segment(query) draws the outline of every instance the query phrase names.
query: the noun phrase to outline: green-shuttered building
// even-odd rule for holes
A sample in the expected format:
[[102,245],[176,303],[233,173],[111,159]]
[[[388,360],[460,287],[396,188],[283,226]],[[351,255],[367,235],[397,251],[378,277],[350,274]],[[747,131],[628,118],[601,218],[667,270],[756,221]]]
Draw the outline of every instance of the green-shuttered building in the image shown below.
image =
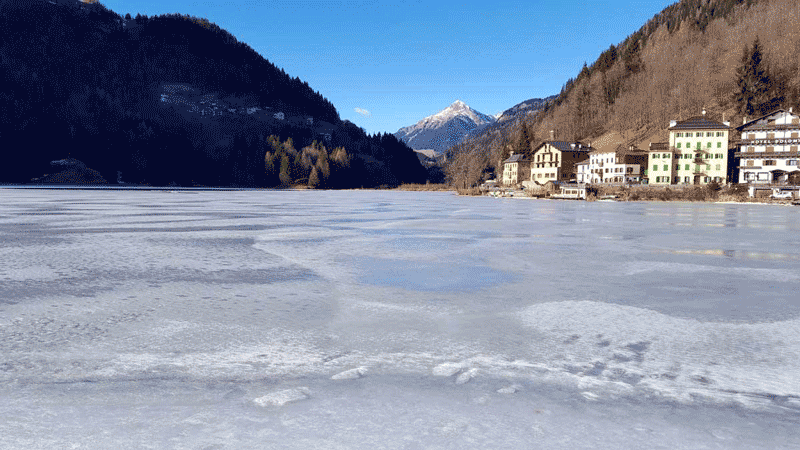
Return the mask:
[[704,110],[703,114],[683,121],[671,121],[669,129],[669,142],[651,143],[648,152],[647,177],[649,184],[660,185],[693,184],[706,184],[712,181],[723,184],[728,182],[728,154],[730,123],[708,119]]

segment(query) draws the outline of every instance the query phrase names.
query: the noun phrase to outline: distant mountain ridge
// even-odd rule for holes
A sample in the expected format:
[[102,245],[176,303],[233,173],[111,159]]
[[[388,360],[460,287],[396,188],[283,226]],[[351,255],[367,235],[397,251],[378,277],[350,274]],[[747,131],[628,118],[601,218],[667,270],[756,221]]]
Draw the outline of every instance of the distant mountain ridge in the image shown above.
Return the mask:
[[496,118],[482,113],[473,109],[460,100],[457,100],[446,108],[436,114],[426,117],[413,125],[401,128],[393,134],[399,139],[403,141],[411,148],[417,150],[430,149],[438,153],[443,153],[450,147],[458,143],[471,133],[481,129],[496,122]]
[[532,98],[519,103],[504,111],[496,116],[497,122],[503,122],[510,119],[515,118],[521,113],[528,114],[542,110],[548,102],[553,101],[558,95],[552,95],[544,98]]

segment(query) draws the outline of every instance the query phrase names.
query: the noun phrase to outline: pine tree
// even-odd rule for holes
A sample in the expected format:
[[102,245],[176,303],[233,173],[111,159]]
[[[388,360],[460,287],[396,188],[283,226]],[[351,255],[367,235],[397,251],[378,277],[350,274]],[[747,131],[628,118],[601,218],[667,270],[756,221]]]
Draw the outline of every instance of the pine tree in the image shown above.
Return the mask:
[[763,55],[760,42],[757,37],[752,47],[746,46],[743,52],[740,66],[737,70],[737,82],[738,88],[735,96],[735,100],[738,105],[741,114],[750,115],[762,112],[762,108],[768,104],[768,96],[771,86],[771,81],[763,61]]
[[528,157],[531,150],[530,147],[531,141],[528,129],[528,127],[524,121],[520,125],[520,133],[516,148],[517,153],[521,154],[525,157]]
[[290,172],[290,163],[288,155],[284,155],[281,162],[280,172],[279,177],[280,181],[283,186],[288,186],[291,184],[292,180]]
[[318,168],[314,167],[311,172],[308,179],[308,186],[315,188],[319,186],[320,182],[320,180],[317,169]]

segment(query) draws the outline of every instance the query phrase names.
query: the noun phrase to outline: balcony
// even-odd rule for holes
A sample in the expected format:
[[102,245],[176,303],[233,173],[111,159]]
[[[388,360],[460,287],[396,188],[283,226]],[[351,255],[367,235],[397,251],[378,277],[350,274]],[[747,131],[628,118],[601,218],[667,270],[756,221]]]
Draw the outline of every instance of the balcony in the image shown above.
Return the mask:
[[735,152],[733,156],[739,158],[744,157],[773,158],[800,158],[800,151],[783,151],[779,152]]
[[750,131],[780,130],[800,130],[800,124],[783,124],[761,125],[757,125],[753,124],[748,126],[744,129],[745,132]]
[[740,145],[750,145],[754,146],[765,145],[800,145],[800,138],[773,138],[771,139],[743,139],[736,142]]

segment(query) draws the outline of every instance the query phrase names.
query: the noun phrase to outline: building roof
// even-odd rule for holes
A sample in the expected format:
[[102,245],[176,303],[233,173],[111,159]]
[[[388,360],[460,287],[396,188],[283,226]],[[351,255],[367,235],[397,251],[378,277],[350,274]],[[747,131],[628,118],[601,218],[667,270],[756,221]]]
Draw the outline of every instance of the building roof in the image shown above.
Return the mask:
[[[562,152],[578,152],[587,153],[594,150],[594,148],[580,142],[554,141],[544,141],[537,149],[537,150],[546,144],[548,144]],[[572,148],[573,143],[576,147]]]
[[669,143],[667,142],[651,142],[649,146],[649,151],[655,151],[660,152],[669,151]]
[[760,117],[753,119],[738,127],[736,129],[740,131],[749,126],[755,123],[760,120],[762,120],[768,117],[782,112],[789,114],[793,116],[798,116],[792,112],[782,109],[778,109]]
[[595,149],[589,153],[593,155],[606,154],[615,154],[616,156],[639,155],[647,155],[647,151],[640,149],[633,145],[627,145],[619,144],[613,147],[609,146],[604,149]]
[[512,154],[509,158],[502,162],[505,164],[506,163],[521,162],[529,162],[529,160],[525,159],[525,158],[523,154]]
[[696,116],[686,120],[677,122],[675,125],[670,127],[669,130],[685,130],[708,129],[730,129],[730,126],[724,124],[719,122],[708,119],[706,116]]

